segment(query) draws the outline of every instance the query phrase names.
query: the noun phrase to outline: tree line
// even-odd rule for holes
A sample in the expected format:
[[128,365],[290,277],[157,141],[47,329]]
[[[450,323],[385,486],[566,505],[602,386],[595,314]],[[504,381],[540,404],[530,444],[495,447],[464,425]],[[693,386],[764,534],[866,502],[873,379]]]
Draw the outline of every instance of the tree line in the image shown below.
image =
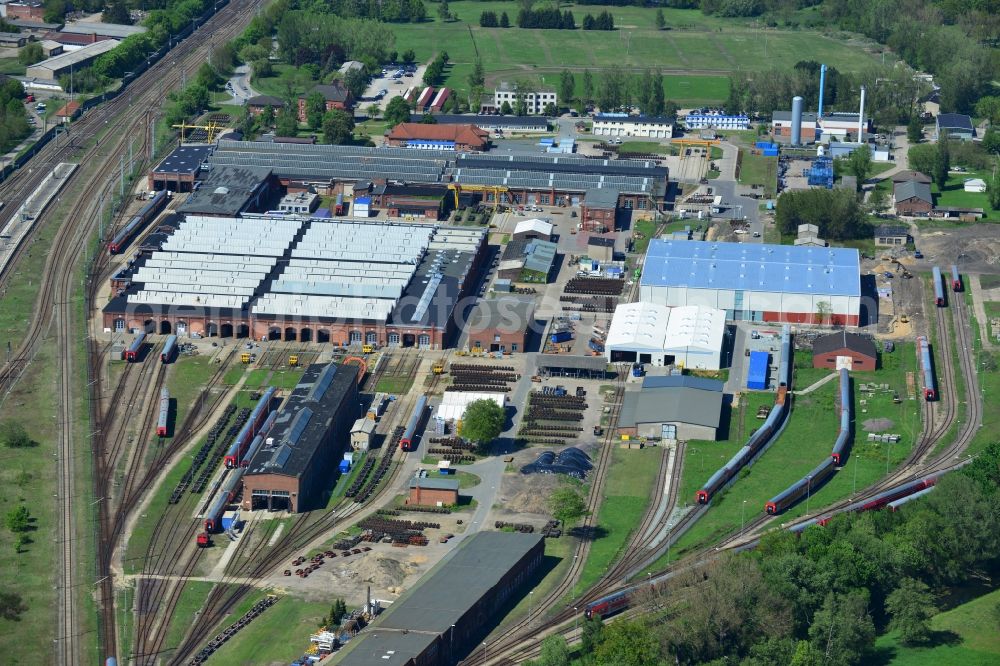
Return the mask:
[[509,28],[510,24],[509,17],[505,11],[498,16],[496,12],[492,11],[483,11],[480,16],[479,23],[481,27],[492,27]]
[[567,10],[562,12],[557,8],[543,8],[539,9],[522,9],[517,13],[516,24],[518,28],[539,29],[559,29],[572,30],[576,28],[575,20],[571,11]]
[[11,79],[7,79],[0,84],[0,152],[6,152],[15,146],[31,133],[31,129],[24,103],[25,92],[19,81]]
[[[877,125],[890,126],[919,119],[920,101],[932,90],[928,83],[914,78],[912,72],[904,67],[873,65],[864,71],[853,73],[841,72],[834,67],[828,67],[825,78],[824,97],[824,112],[840,110],[856,112],[859,106],[861,85],[866,86],[866,114],[870,114]],[[773,69],[764,73],[738,72],[730,75],[730,93],[725,107],[732,113],[769,116],[776,110],[786,110],[790,108],[792,96],[799,95],[803,96],[805,109],[818,108],[820,65],[817,61],[800,61],[791,69]]]
[[603,11],[595,17],[590,14],[586,15],[583,20],[582,26],[584,30],[593,30],[612,31],[615,29],[614,22],[612,15],[607,11]]
[[[971,464],[940,479],[933,493],[894,512],[882,511],[838,515],[825,527],[813,526],[798,535],[779,529],[766,533],[755,551],[721,556],[703,567],[680,573],[661,587],[642,591],[635,602],[648,613],[636,620],[621,620],[604,625],[598,620],[584,622],[580,654],[584,664],[598,666],[642,666],[660,663],[760,666],[787,664],[798,666],[852,666],[873,661],[876,636],[891,631],[907,646],[930,645],[953,640],[947,633],[932,630],[930,621],[952,588],[988,576],[1000,562],[1000,444],[994,443]],[[569,663],[565,644],[557,638],[544,647],[538,665],[551,666]],[[984,631],[1000,631],[1000,614],[985,620]]]

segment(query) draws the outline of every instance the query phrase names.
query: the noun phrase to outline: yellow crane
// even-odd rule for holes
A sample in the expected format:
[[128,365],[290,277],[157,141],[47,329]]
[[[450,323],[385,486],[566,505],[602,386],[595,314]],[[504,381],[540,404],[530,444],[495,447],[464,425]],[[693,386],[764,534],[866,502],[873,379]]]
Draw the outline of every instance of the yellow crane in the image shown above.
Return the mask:
[[228,128],[212,121],[208,121],[208,124],[202,125],[189,124],[182,121],[183,123],[172,125],[173,128],[181,129],[181,138],[183,139],[187,129],[202,129],[206,131],[207,135],[207,143],[212,143],[215,137],[224,130]]
[[450,183],[446,186],[453,192],[455,209],[459,207],[459,192],[480,192],[493,193],[494,202],[494,210],[500,204],[500,194],[508,192],[510,188],[500,185],[487,185]]
[[682,148],[691,147],[704,147],[705,149],[704,155],[706,160],[710,159],[711,152],[711,148],[721,143],[717,140],[709,139],[686,139],[680,138],[671,141],[672,145],[677,145]]

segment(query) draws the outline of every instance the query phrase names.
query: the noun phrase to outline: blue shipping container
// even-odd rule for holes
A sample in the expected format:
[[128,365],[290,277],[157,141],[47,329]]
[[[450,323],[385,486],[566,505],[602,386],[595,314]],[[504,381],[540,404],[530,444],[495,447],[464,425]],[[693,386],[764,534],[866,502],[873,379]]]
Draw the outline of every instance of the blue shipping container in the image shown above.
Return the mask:
[[747,385],[747,389],[762,390],[767,389],[770,354],[764,351],[752,351],[750,355]]
[[558,331],[550,335],[550,339],[552,343],[556,344],[568,341],[572,339],[572,335],[571,331],[566,330],[562,331]]
[[350,471],[351,463],[347,460],[342,460],[339,464],[339,470],[341,474],[345,474]]
[[778,156],[778,148],[767,148],[762,151],[763,156],[774,157]]

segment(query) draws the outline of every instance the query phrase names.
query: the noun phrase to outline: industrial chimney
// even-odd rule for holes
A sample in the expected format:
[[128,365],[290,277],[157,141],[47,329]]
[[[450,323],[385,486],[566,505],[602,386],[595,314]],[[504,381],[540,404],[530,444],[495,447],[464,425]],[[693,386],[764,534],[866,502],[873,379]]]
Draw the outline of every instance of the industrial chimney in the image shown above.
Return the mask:
[[859,125],[858,126],[858,143],[860,144],[864,143],[863,131],[865,123],[864,120],[866,88],[862,85],[860,93]]
[[803,98],[800,96],[795,96],[792,101],[791,134],[791,144],[795,146],[801,145],[801,132],[802,118]]
[[827,66],[822,63],[820,71],[819,94],[818,104],[817,119],[822,118],[823,112],[824,93],[825,87],[825,77]]

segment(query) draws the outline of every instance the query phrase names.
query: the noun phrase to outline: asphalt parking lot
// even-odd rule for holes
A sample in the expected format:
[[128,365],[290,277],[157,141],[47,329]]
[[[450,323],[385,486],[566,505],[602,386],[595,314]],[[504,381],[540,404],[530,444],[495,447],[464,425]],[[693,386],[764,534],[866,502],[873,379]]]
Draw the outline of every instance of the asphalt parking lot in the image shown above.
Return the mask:
[[[359,106],[363,110],[374,104],[381,112],[394,96],[403,96],[409,88],[414,87],[423,88],[423,76],[426,69],[426,65],[419,65],[413,74],[405,74],[398,79],[392,77],[395,69],[386,67],[387,75],[373,78],[365,92],[364,97]],[[383,90],[387,91],[380,99],[373,99]]]

